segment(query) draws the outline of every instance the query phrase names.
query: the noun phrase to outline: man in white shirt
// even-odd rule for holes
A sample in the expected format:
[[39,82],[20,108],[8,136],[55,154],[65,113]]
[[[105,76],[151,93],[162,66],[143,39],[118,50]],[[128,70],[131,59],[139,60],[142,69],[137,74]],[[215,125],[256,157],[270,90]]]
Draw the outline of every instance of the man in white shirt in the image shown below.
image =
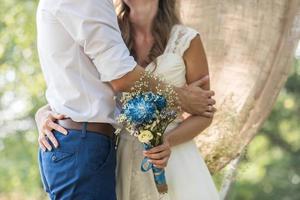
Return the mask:
[[[115,103],[113,99],[115,92],[126,91],[140,78],[144,71],[134,60],[130,55],[122,39],[117,20],[112,0],[40,0],[37,15],[38,43],[38,50],[41,64],[47,85],[46,97],[52,110],[65,115],[69,118],[58,122],[70,131],[67,137],[58,133],[54,133],[60,144],[60,148],[45,152],[40,151],[40,166],[42,178],[45,188],[52,199],[71,199],[90,200],[94,199],[115,200],[115,152],[113,142],[113,133]],[[213,91],[204,91],[197,87],[197,83],[187,89],[179,88],[174,88],[178,94],[180,101],[180,106],[186,111],[193,114],[200,114],[205,113],[210,115],[208,107],[214,103],[211,98]],[[48,133],[41,142],[49,142],[53,137],[53,133]]]

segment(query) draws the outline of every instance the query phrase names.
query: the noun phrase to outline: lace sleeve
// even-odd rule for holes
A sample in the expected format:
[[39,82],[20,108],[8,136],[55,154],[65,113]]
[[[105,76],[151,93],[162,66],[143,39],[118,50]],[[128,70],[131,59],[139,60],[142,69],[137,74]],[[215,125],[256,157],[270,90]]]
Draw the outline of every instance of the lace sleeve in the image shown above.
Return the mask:
[[172,31],[170,39],[170,42],[166,50],[168,52],[179,54],[181,57],[189,47],[191,42],[199,33],[195,30],[191,28],[181,25],[176,25]]

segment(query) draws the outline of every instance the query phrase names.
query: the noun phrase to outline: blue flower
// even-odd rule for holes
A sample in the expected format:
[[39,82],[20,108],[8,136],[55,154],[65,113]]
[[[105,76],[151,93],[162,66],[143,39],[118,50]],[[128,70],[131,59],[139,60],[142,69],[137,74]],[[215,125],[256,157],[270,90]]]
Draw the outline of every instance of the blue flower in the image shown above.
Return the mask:
[[167,106],[167,102],[166,98],[161,95],[156,95],[155,102],[156,105],[158,110],[162,110],[163,109]]
[[129,100],[124,106],[124,114],[127,116],[128,120],[136,124],[140,124],[147,123],[151,122],[156,116],[156,106],[153,101],[145,100],[145,96],[141,95],[139,95]]
[[143,94],[145,100],[147,101],[154,102],[155,100],[157,95],[156,95],[151,92],[148,92]]

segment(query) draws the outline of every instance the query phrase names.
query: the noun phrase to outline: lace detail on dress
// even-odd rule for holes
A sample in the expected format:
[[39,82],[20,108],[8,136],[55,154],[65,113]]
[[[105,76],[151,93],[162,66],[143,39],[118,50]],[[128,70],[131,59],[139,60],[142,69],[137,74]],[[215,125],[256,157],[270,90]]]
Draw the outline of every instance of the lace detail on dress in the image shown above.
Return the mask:
[[195,38],[197,34],[200,34],[197,31],[191,28],[187,27],[183,25],[175,25],[172,30],[171,33],[169,41],[165,51],[165,53],[171,53],[178,54],[181,56],[183,56],[184,52],[189,48],[191,41]]

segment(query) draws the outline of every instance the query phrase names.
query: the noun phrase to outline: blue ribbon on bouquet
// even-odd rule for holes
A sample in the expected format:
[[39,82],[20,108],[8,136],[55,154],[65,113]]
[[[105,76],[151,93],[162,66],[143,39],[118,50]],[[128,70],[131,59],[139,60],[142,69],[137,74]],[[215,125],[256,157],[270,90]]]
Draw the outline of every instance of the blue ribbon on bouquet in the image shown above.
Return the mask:
[[[142,160],[141,169],[144,172],[150,171],[148,170],[152,169],[154,176],[155,183],[158,185],[161,185],[166,184],[165,171],[166,170],[155,167],[152,163],[149,162],[149,158],[146,157]],[[151,149],[153,147],[147,144],[144,144],[144,149],[147,150]]]

